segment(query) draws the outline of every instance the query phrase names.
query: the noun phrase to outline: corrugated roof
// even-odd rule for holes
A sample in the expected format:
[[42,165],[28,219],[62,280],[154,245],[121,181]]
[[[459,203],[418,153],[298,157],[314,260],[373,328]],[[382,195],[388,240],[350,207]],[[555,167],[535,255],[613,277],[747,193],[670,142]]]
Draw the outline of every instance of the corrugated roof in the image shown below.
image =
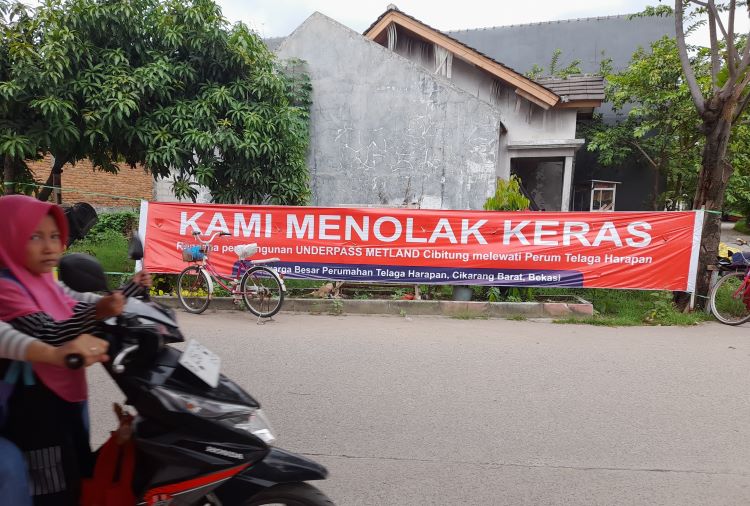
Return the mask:
[[537,82],[558,95],[565,101],[588,100],[604,100],[605,96],[604,89],[604,80],[601,76],[575,75],[565,78],[547,77],[535,79]]
[[648,48],[651,43],[665,36],[674,37],[674,16],[633,17],[629,15],[618,15],[564,20],[463,30],[449,31],[449,35],[523,72],[531,70],[534,65],[548,66],[556,48],[561,50],[560,60],[563,65],[576,59],[581,59],[580,69],[585,73],[597,73],[603,59],[611,57],[614,70],[620,70],[628,66],[633,54],[639,47]]

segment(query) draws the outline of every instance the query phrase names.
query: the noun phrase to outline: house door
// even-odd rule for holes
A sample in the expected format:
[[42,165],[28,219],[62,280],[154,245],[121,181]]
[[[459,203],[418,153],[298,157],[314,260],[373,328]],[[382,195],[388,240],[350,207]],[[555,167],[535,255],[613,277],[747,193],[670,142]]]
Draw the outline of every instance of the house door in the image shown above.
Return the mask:
[[540,210],[555,211],[561,211],[564,167],[565,158],[511,158],[511,174],[517,175],[521,180],[525,188],[537,204]]

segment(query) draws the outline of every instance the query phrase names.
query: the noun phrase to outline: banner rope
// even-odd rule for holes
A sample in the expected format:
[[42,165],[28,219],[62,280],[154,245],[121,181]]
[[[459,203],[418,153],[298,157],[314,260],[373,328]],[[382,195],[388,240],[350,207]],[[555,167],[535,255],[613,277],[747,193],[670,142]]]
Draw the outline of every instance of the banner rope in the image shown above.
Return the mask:
[[143,199],[97,192],[93,192],[76,188],[66,187],[61,188],[53,186],[35,183],[19,182],[4,182],[3,185],[8,186],[17,185],[25,187],[60,189],[62,191],[70,193],[77,193],[85,195],[101,196],[106,197],[124,200],[128,200],[140,202],[145,199]]

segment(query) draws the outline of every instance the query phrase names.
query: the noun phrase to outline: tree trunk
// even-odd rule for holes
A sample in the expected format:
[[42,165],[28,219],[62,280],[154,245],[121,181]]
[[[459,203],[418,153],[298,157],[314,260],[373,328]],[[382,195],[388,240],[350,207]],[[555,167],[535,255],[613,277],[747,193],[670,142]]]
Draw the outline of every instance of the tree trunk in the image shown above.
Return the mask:
[[720,238],[721,214],[726,186],[733,169],[726,159],[727,146],[731,130],[731,123],[736,103],[730,99],[722,103],[715,97],[708,105],[703,116],[703,127],[706,134],[706,143],[703,150],[701,169],[693,209],[705,208],[706,212],[704,222],[696,284],[697,302],[700,307],[704,307],[707,301],[706,297],[710,288],[711,272],[707,270],[708,266],[716,263]]
[[4,187],[3,193],[7,195],[14,194],[15,192],[15,184],[10,185],[6,183],[16,183],[16,177],[15,164],[10,156],[6,155],[4,159],[3,177]]
[[658,200],[658,194],[660,179],[660,175],[661,173],[659,167],[654,167],[653,185],[652,192],[652,200],[651,205],[653,211],[659,211]]
[[[47,180],[46,185],[39,194],[38,199],[43,201],[47,201],[54,190],[56,191],[56,204],[62,204],[61,191],[61,176],[63,172],[62,167],[65,165],[66,161],[63,157],[54,157],[54,161],[51,170],[50,175]],[[55,188],[50,188],[51,186]]]

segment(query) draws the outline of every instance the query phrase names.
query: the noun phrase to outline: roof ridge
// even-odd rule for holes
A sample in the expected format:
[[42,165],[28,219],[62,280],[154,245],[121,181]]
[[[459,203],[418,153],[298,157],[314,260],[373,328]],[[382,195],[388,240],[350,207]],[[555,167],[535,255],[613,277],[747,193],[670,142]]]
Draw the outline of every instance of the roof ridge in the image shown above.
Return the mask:
[[520,27],[536,25],[541,25],[577,22],[582,21],[589,21],[606,19],[623,18],[639,14],[640,13],[631,13],[629,14],[624,14],[601,16],[595,16],[580,18],[572,18],[557,20],[544,21],[524,23],[504,25],[498,25],[486,27],[469,28],[452,30],[447,30],[448,33],[453,33],[490,30],[500,28]]
[[410,19],[432,31],[437,33],[470,50],[476,54],[487,59],[519,77],[520,78],[538,86],[555,95],[553,91],[548,89],[543,85],[537,82],[524,74],[501,62],[460,40],[452,36],[449,32],[443,31],[433,27],[411,15],[402,11],[392,4],[390,4],[387,10],[376,19],[361,35],[366,36],[377,24],[391,12],[395,12]]

